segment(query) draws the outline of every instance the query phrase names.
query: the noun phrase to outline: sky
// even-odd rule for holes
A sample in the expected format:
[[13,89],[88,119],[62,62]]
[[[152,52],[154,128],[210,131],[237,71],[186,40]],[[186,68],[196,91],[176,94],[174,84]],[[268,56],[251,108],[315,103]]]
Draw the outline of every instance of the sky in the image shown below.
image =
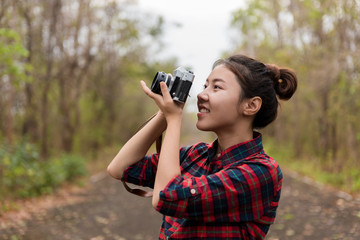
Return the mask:
[[[243,1],[235,0],[146,0],[138,0],[138,5],[141,10],[163,16],[169,27],[165,27],[163,39],[165,43],[165,48],[163,54],[178,57],[180,66],[192,66],[195,76],[193,86],[190,92],[190,96],[196,96],[202,89],[206,79],[210,72],[213,62],[221,57],[222,52],[226,50],[230,50],[232,41],[230,31],[231,13],[241,7]],[[182,27],[174,27],[172,23],[180,23]]]

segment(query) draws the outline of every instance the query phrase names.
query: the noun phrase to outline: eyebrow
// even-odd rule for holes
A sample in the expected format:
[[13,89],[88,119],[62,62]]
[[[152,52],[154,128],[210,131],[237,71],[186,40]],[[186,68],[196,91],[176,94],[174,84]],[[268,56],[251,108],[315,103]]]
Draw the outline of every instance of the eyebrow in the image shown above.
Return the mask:
[[[215,83],[217,82],[221,82],[226,83],[226,81],[220,78],[216,78],[212,80],[211,81]],[[206,82],[210,82],[209,79],[206,79]]]

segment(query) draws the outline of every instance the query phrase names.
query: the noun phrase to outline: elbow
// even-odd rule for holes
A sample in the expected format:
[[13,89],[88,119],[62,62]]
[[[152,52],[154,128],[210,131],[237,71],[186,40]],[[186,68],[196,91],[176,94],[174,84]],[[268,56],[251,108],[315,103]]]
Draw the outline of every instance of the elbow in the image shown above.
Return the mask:
[[156,210],[158,205],[159,199],[160,198],[155,198],[157,197],[153,196],[152,201],[152,205],[155,210]]
[[159,204],[160,196],[160,192],[158,191],[154,188],[152,199],[152,205],[155,210],[157,210],[158,204]]
[[120,180],[122,176],[123,172],[123,171],[118,170],[120,169],[115,169],[115,167],[111,164],[109,164],[108,168],[107,166],[107,171],[110,176],[116,179],[119,179]]

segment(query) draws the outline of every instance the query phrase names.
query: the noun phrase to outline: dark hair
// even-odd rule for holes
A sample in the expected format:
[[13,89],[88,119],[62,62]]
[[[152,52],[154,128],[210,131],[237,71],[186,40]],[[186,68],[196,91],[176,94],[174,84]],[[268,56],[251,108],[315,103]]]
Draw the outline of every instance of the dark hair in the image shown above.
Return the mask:
[[276,119],[278,106],[278,101],[276,95],[283,100],[289,100],[297,89],[297,78],[295,73],[291,70],[287,68],[280,68],[273,64],[265,64],[244,55],[234,55],[225,59],[221,59],[216,61],[213,66],[213,70],[217,65],[223,65],[235,74],[239,82],[243,92],[241,99],[250,98],[257,96],[262,99],[262,105],[255,117],[253,124],[253,128],[262,128],[266,126]]

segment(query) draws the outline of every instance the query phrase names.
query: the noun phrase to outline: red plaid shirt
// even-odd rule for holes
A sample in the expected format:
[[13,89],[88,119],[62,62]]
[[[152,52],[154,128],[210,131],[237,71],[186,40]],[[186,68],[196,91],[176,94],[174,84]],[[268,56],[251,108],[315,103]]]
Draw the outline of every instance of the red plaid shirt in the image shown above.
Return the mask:
[[[261,134],[255,132],[253,140],[238,144],[216,155],[217,141],[211,144],[201,143],[180,149],[181,175],[174,178],[168,183],[164,190],[160,192],[160,200],[156,210],[164,215],[160,233],[159,239],[264,239],[270,225],[274,222],[277,208],[279,202],[282,182],[282,174],[277,162],[264,153]],[[153,187],[157,168],[158,154],[154,154],[131,166],[124,173],[123,180],[143,186]]]

